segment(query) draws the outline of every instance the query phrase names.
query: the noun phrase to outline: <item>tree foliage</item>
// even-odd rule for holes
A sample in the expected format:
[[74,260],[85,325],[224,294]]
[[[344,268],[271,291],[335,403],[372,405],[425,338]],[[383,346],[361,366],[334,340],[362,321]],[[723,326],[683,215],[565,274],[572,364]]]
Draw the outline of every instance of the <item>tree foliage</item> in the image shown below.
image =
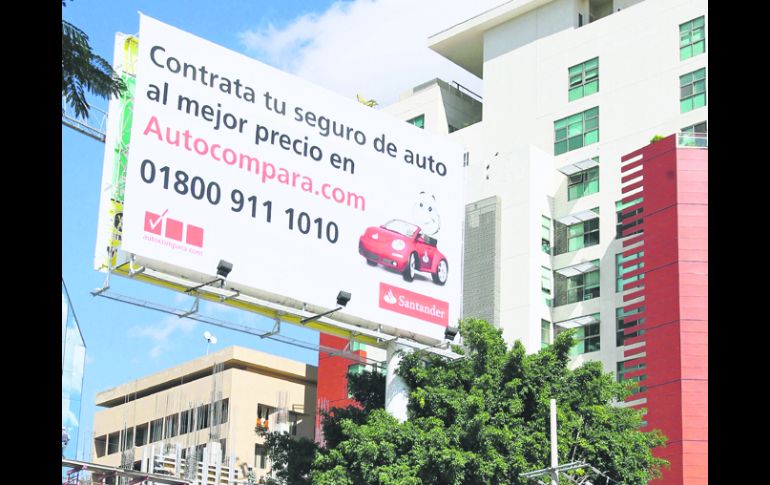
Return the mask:
[[[549,399],[557,398],[559,463],[584,460],[605,473],[610,483],[643,484],[660,475],[660,467],[667,465],[665,461],[652,456],[651,448],[663,445],[666,439],[659,431],[639,432],[643,411],[615,405],[631,392],[602,369],[600,362],[587,362],[573,371],[568,368],[569,350],[574,343],[573,331],[560,333],[554,344],[529,356],[518,341],[509,350],[502,339],[501,331],[481,320],[469,319],[462,322],[460,332],[464,340],[465,358],[454,362],[423,354],[409,354],[404,357],[398,371],[410,386],[409,419],[402,424],[383,410],[384,378],[365,374],[351,379],[351,390],[362,406],[336,410],[324,419],[325,447],[316,449],[308,474],[314,484],[502,484],[535,483],[519,478],[521,473],[544,468],[550,464],[549,425]],[[593,483],[605,483],[605,477]]]
[[[87,36],[81,29],[62,19],[62,95],[74,110],[76,115],[84,118],[88,116],[89,108],[86,98],[86,91],[103,98],[108,98],[112,96],[119,96],[126,88],[125,83],[112,68],[108,61],[94,53],[89,43]],[[61,2],[64,7],[65,2]]]

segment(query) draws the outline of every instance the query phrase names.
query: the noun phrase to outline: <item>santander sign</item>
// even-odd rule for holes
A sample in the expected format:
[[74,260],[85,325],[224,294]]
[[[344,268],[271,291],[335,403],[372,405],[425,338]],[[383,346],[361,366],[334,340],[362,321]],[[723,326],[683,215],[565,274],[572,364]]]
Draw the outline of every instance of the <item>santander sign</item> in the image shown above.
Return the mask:
[[380,282],[379,293],[379,307],[394,312],[410,316],[446,327],[448,324],[448,310],[449,306],[448,302],[439,300],[417,293]]

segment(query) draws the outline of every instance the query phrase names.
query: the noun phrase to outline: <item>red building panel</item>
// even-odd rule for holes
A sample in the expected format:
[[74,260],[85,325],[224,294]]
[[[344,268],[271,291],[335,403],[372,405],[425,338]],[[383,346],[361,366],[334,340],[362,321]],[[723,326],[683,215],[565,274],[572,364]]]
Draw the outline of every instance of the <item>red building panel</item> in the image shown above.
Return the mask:
[[[663,478],[650,483],[670,485],[691,485],[708,483],[708,230],[708,151],[703,149],[680,148],[676,147],[676,136],[672,136],[624,156],[622,161],[635,160],[627,164],[641,165],[642,190],[634,195],[643,197],[642,241],[645,253],[643,288],[635,296],[644,298],[641,302],[635,301],[633,306],[645,308],[644,336],[635,339],[645,342],[646,386],[647,429],[660,429],[668,438],[668,444],[654,451],[656,455],[670,460],[671,467],[663,470]],[[630,176],[623,181],[639,183]],[[629,190],[627,186],[623,192],[627,198]]]

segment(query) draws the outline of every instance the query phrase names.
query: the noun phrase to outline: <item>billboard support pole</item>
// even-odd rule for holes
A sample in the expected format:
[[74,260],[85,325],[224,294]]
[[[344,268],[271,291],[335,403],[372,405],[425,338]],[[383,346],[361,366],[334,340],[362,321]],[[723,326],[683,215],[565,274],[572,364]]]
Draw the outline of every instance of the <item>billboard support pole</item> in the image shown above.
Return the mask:
[[396,371],[405,353],[414,350],[396,341],[392,341],[387,345],[386,377],[385,410],[400,422],[407,421],[407,408],[409,393],[409,388],[404,379],[398,375]]

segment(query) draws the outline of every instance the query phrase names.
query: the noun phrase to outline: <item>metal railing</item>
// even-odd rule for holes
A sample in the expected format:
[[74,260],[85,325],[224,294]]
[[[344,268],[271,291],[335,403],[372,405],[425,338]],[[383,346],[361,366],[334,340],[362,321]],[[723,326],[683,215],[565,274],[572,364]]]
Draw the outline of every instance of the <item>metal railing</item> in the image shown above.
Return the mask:
[[677,137],[677,147],[696,148],[708,148],[708,137],[707,133],[678,132]]
[[107,112],[93,106],[89,105],[89,113],[86,119],[77,116],[72,108],[66,101],[66,97],[62,97],[62,124],[93,138],[101,142],[105,142],[106,136]]

